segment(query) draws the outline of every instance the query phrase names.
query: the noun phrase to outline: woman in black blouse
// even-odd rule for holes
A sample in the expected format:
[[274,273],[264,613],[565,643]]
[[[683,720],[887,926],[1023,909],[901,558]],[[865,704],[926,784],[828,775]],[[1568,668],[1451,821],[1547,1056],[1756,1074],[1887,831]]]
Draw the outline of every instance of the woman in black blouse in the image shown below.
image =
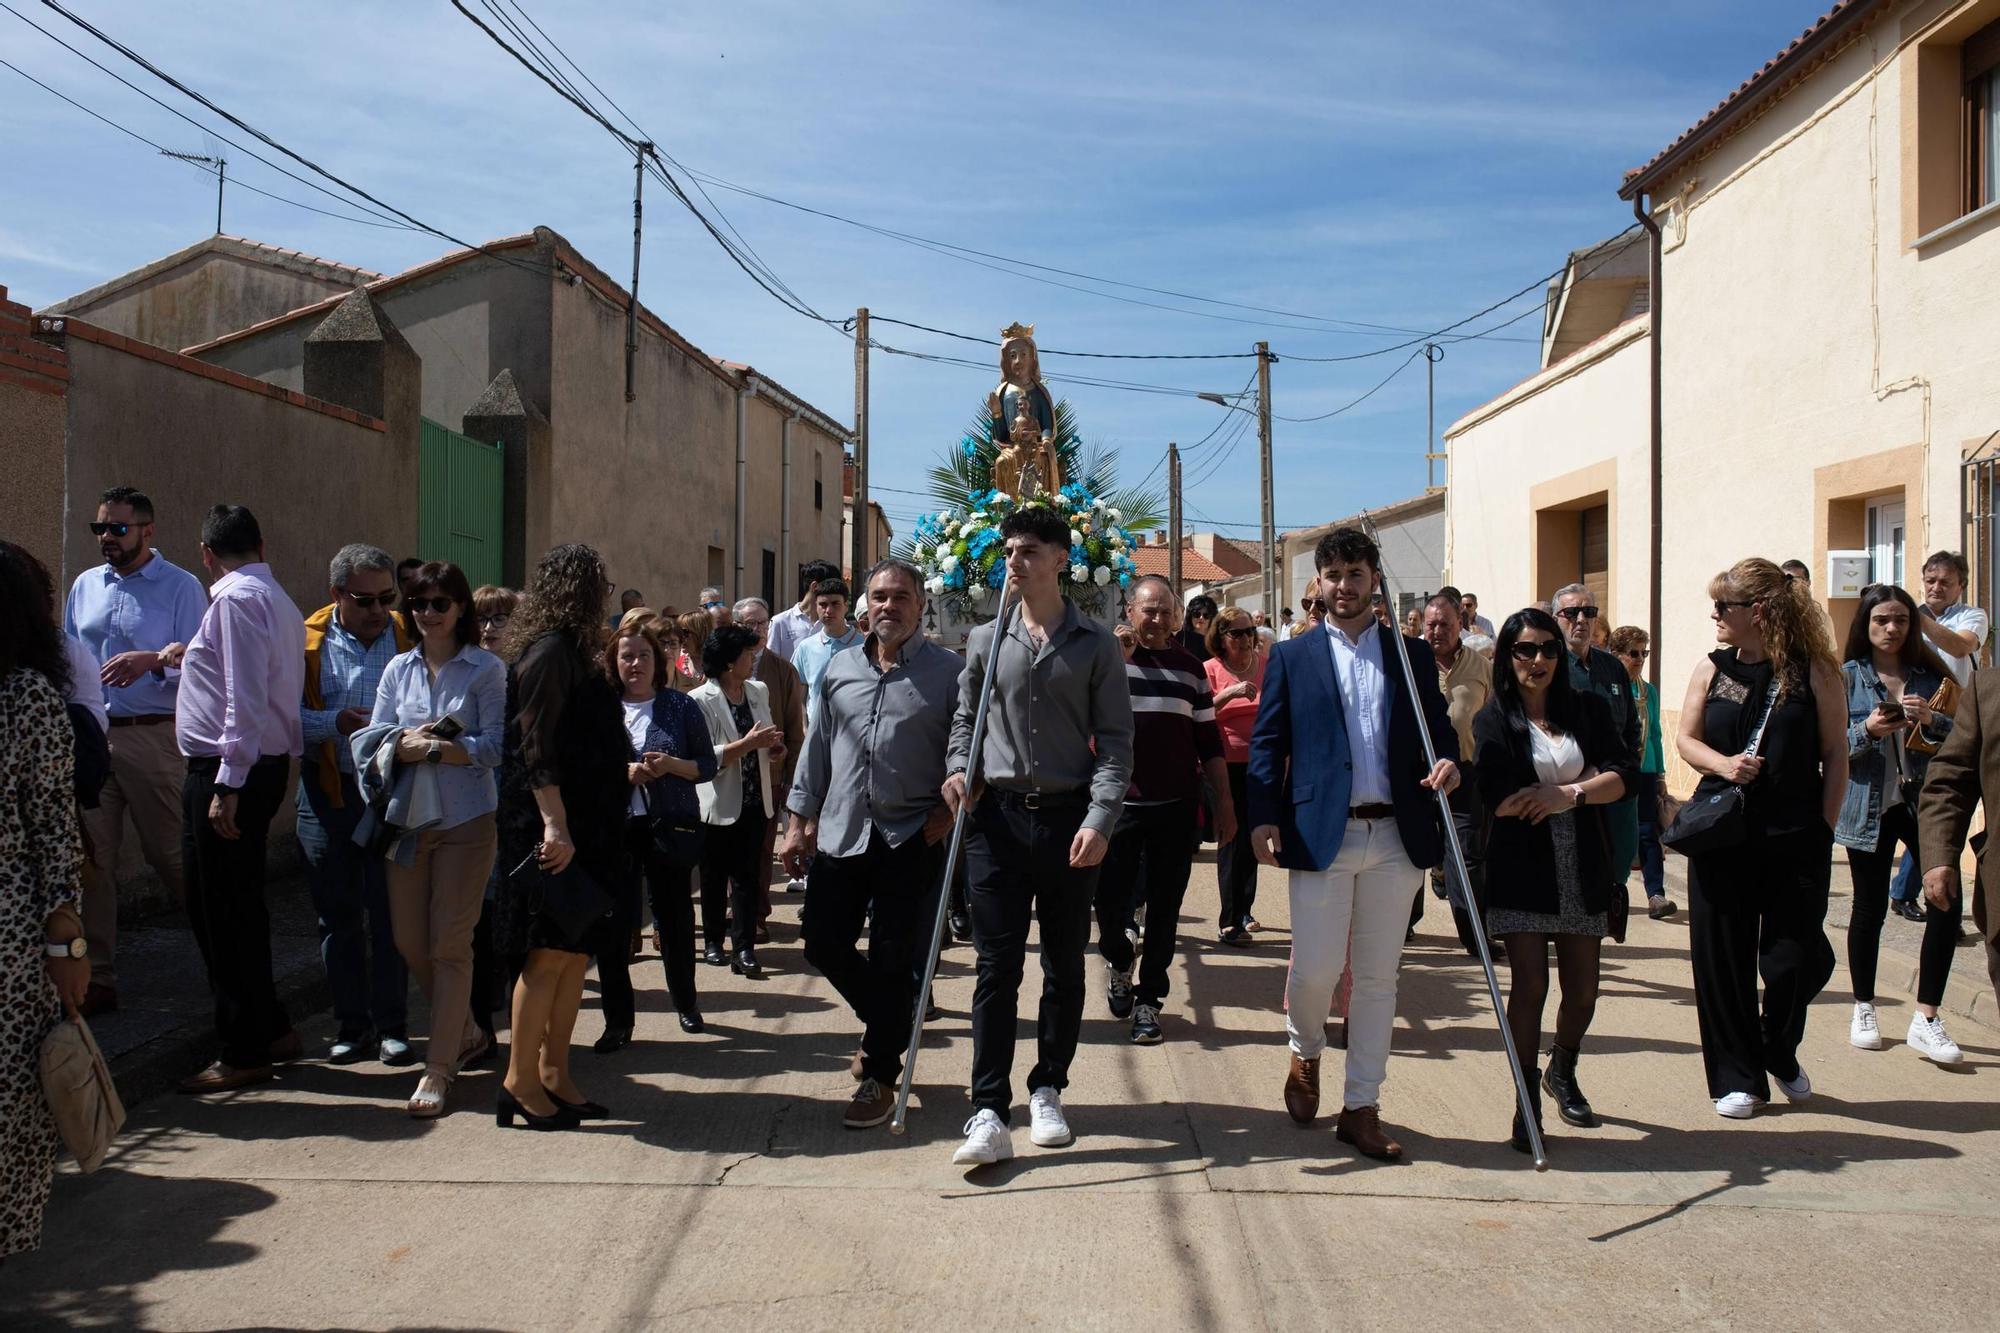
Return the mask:
[[602,942],[600,927],[573,938],[510,873],[532,856],[550,873],[575,865],[604,890],[626,882],[627,739],[617,692],[596,663],[607,587],[604,563],[591,547],[570,542],[547,552],[508,628],[508,721],[501,773],[500,833],[502,878],[495,898],[494,929],[496,952],[525,959],[514,993],[508,1067],[497,1105],[497,1121],[504,1128],[520,1116],[534,1129],[564,1128],[608,1113],[582,1096],[570,1073],[570,1043],[591,955]]
[[[1610,845],[1599,806],[1622,799],[1637,763],[1624,746],[1604,698],[1571,688],[1563,634],[1552,616],[1532,607],[1507,618],[1496,641],[1493,696],[1474,719],[1475,779],[1486,811],[1486,929],[1505,944],[1510,976],[1507,1018],[1518,1053],[1537,1052],[1549,983],[1547,954],[1554,944],[1562,991],[1545,1086],[1566,1123],[1593,1128],[1598,1122],[1575,1077],[1580,1050],[1599,992],[1601,947],[1606,933],[1622,934],[1622,908],[1610,868]],[[1512,1146],[1528,1152],[1531,1142],[1517,1108],[1511,1138]]]
[[1768,1103],[1772,1077],[1792,1102],[1811,1096],[1811,1083],[1797,1058],[1810,1003],[1830,979],[1837,959],[1823,929],[1830,885],[1833,834],[1848,779],[1847,700],[1824,616],[1804,584],[1767,560],[1750,557],[1715,577],[1709,586],[1719,649],[1702,662],[1691,677],[1681,713],[1677,752],[1703,776],[1689,806],[1735,785],[1744,788],[1745,840],[1689,858],[1690,950],[1708,1089],[1720,1116],[1747,1119]]

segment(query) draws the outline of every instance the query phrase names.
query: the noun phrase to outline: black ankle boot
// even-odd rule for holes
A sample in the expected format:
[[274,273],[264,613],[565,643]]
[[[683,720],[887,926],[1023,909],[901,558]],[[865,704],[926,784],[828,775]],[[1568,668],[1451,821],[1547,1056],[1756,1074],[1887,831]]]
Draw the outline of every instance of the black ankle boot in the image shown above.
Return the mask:
[[1576,1078],[1579,1052],[1552,1044],[1549,1053],[1549,1065],[1542,1084],[1554,1100],[1559,1114],[1564,1121],[1573,1126],[1589,1128],[1598,1126],[1598,1121]]
[[[1511,1146],[1522,1153],[1532,1153],[1533,1149],[1518,1103],[1514,1113],[1510,1140]],[[1541,1090],[1537,1081],[1541,1072],[1538,1068],[1528,1070],[1528,1080],[1534,1111],[1534,1121],[1538,1131],[1542,1125],[1541,1102]]]

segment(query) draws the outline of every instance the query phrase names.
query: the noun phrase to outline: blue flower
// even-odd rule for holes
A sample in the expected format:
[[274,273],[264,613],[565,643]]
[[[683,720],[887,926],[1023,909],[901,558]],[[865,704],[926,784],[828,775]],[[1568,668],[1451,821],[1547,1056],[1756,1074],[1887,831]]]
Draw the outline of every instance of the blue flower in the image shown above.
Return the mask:
[[969,540],[967,544],[969,554],[975,557],[981,555],[999,541],[999,531],[993,527],[985,527],[976,532]]
[[975,458],[979,452],[979,443],[972,437],[968,435],[962,438],[961,447],[963,455],[968,458]]
[[1003,586],[1006,576],[1006,570],[1005,561],[995,560],[986,577],[987,586],[997,589]]

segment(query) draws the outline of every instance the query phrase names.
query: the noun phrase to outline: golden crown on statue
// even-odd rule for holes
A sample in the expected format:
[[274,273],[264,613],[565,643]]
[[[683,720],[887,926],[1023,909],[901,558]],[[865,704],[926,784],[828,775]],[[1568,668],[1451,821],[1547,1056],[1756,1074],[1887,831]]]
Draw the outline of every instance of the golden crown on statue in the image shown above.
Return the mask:
[[1001,330],[1001,338],[1005,340],[1019,337],[1032,339],[1035,325],[1016,322]]

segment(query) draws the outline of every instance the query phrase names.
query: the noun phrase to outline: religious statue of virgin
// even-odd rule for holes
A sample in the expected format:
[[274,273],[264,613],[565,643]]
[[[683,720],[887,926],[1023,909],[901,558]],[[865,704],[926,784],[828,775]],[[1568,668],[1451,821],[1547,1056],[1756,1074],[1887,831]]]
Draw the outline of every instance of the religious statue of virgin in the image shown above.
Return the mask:
[[1061,489],[1064,481],[1055,444],[1054,400],[1041,379],[1033,326],[1016,323],[1003,330],[1000,357],[1003,379],[987,399],[991,438],[998,451],[992,470],[993,488],[1023,500],[1023,480],[1032,468],[1037,491],[1053,494]]

